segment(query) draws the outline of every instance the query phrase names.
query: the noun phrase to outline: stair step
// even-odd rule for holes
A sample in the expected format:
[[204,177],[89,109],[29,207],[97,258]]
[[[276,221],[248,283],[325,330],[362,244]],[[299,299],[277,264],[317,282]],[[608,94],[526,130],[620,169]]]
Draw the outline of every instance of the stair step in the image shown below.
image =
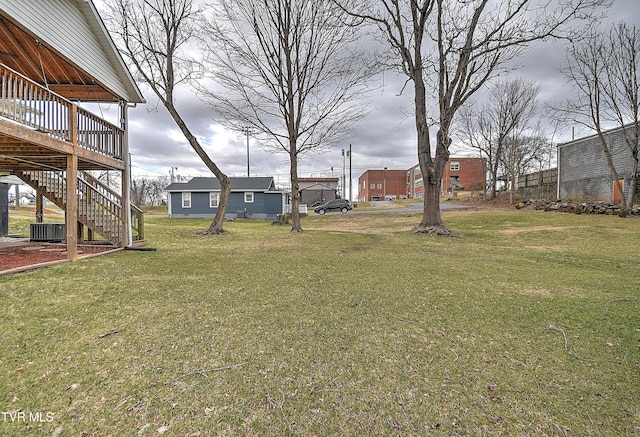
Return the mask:
[[[80,212],[78,219],[95,232],[115,244],[119,244],[122,232],[120,224],[120,217],[112,213],[110,208],[119,207],[118,204],[114,203],[110,198],[105,196],[99,190],[94,192],[92,200],[87,199],[80,191],[78,202],[78,208]],[[57,204],[66,205],[66,183],[65,176],[61,173],[40,172],[32,171],[26,171],[22,173],[23,178],[32,184],[48,198]],[[79,184],[83,189],[82,185],[91,186],[86,180],[78,177]],[[121,200],[116,196],[112,195],[117,201]],[[102,202],[95,201],[97,198]]]

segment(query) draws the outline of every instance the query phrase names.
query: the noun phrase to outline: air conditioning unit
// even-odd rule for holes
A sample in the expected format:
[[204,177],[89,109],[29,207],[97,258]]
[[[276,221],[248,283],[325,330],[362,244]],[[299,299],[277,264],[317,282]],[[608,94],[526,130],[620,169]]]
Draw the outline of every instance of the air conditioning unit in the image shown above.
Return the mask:
[[237,218],[246,218],[246,211],[237,211]]
[[65,240],[66,236],[65,223],[32,223],[30,226],[30,241],[47,242],[61,242]]

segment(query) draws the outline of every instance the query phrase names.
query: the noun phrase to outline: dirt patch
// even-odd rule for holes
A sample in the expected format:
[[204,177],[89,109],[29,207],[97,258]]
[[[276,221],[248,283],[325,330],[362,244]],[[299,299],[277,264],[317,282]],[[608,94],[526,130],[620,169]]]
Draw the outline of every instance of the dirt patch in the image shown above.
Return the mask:
[[380,234],[411,231],[417,223],[416,217],[413,217],[404,215],[396,216],[384,214],[353,214],[341,215],[333,214],[319,226],[314,226],[311,224],[304,226],[304,230],[319,230],[340,233]]
[[516,228],[508,229],[501,232],[505,235],[514,235],[525,232],[551,231],[555,231],[560,232],[566,231],[568,229],[565,227],[543,226],[535,226],[537,227],[520,228]]
[[[13,269],[55,261],[61,261],[67,259],[66,245],[60,244],[35,244],[31,243],[26,245],[15,245],[4,247],[0,247],[0,272]],[[115,247],[107,245],[78,245],[78,257],[81,258],[114,250]]]

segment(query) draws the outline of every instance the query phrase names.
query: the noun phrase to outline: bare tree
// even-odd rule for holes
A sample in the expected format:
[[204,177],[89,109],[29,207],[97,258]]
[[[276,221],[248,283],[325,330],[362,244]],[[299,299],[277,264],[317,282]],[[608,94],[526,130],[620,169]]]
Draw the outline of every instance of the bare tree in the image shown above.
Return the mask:
[[131,188],[131,202],[139,207],[145,204],[145,200],[147,188],[147,182],[148,182],[146,178],[137,178],[132,181]]
[[[496,198],[498,172],[505,151],[508,147],[512,149],[522,143],[512,139],[520,137],[523,130],[530,126],[537,108],[536,98],[539,90],[536,85],[521,79],[508,79],[496,83],[491,89],[485,103],[479,108],[472,104],[465,105],[459,112],[459,116],[455,124],[459,136],[471,147],[478,150],[482,156],[487,158],[490,179],[489,188],[492,198]],[[511,158],[515,152],[511,149]]]
[[614,120],[621,126],[629,126],[631,129],[624,129],[623,134],[626,145],[632,157],[632,164],[629,189],[626,195],[626,207],[631,209],[634,203],[638,178],[640,137],[640,30],[635,25],[630,27],[624,23],[620,23],[609,31],[607,42],[610,56],[605,66],[607,77],[604,88],[604,92]]
[[511,205],[514,201],[514,197],[519,178],[530,171],[534,170],[537,157],[547,146],[549,142],[544,136],[537,133],[540,129],[536,128],[529,133],[522,130],[515,131],[508,137],[504,140],[500,161],[500,166],[503,172],[508,176],[509,184],[509,201]]
[[563,108],[554,108],[557,118],[563,122],[571,121],[596,131],[614,181],[620,194],[624,192],[614,165],[611,151],[604,133],[606,121],[606,101],[603,82],[606,78],[607,49],[598,31],[592,30],[587,36],[572,43],[567,53],[567,65],[561,70],[567,81],[573,85],[577,92],[568,100]]
[[[627,208],[633,207],[638,179],[640,139],[640,77],[639,73],[640,51],[640,30],[634,26],[630,27],[623,23],[619,23],[607,32],[593,30],[582,39],[573,43],[567,52],[567,65],[561,70],[565,77],[577,92],[562,108],[555,108],[556,116],[561,120],[580,124],[595,131],[607,160],[611,175],[618,191],[625,194],[625,203]],[[613,157],[613,152],[604,133],[605,127],[609,122],[628,127],[623,130],[624,141],[632,158],[629,188],[625,193]]]
[[175,91],[178,86],[189,82],[196,78],[197,63],[189,57],[192,42],[198,33],[197,21],[203,10],[193,6],[192,0],[113,0],[109,10],[108,21],[112,32],[117,35],[123,56],[132,63],[139,78],[150,87],[172,117],[193,149],[219,181],[221,189],[220,199],[214,219],[207,232],[213,234],[224,233],[223,225],[231,187],[228,177],[222,172],[204,150],[175,105]]
[[163,177],[150,178],[148,185],[149,187],[147,196],[147,200],[150,206],[156,206],[161,205],[166,198],[165,189],[169,184],[168,176],[161,176]]
[[345,15],[328,0],[303,1],[289,0],[219,0],[209,24],[209,33],[205,48],[210,57],[212,78],[223,90],[219,92],[203,91],[208,101],[229,127],[240,130],[248,127],[262,143],[288,154],[290,163],[290,175],[292,194],[292,232],[302,232],[299,213],[298,160],[304,155],[319,153],[343,139],[345,134],[366,112],[363,102],[365,94],[365,80],[371,77],[370,60],[360,53],[356,44],[358,33],[344,23]]
[[108,170],[103,171],[95,171],[90,173],[95,177],[101,182],[111,189],[116,191],[120,190],[121,178],[119,174],[115,174],[118,172],[112,172]]
[[[450,133],[456,112],[491,78],[506,68],[512,60],[524,54],[533,42],[549,38],[568,37],[574,19],[587,17],[608,0],[559,0],[553,3],[546,0],[469,0],[465,1],[431,0],[334,0],[353,15],[377,24],[396,55],[396,64],[413,83],[418,156],[425,183],[424,211],[422,220],[416,231],[450,235],[451,231],[445,226],[440,215],[439,194],[444,167],[449,157]],[[432,84],[437,96],[438,105],[436,118],[435,154],[432,154],[427,113],[427,81]]]
[[153,178],[145,177],[137,177],[132,182],[132,202],[138,206],[146,205],[151,206],[159,206],[164,199],[164,190],[169,184],[167,177],[157,177]]

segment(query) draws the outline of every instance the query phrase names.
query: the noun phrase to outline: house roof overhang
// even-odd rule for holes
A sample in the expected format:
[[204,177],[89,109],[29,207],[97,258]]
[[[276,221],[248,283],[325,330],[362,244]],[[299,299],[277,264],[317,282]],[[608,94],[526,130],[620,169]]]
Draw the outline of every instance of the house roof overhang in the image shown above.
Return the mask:
[[[86,61],[87,56],[79,48],[76,52],[71,48],[64,49],[60,43],[48,40],[45,30],[39,31],[34,23],[29,20],[30,15],[25,15],[20,3],[0,0],[0,62],[15,71],[46,87],[69,100],[96,102],[116,102],[122,100],[131,103],[143,103],[145,100],[125,64],[91,0],[70,0],[82,17],[94,40],[96,47],[100,47],[100,57],[109,65],[108,74],[104,74],[100,65],[93,66]],[[38,10],[37,5],[29,5],[30,11]]]

